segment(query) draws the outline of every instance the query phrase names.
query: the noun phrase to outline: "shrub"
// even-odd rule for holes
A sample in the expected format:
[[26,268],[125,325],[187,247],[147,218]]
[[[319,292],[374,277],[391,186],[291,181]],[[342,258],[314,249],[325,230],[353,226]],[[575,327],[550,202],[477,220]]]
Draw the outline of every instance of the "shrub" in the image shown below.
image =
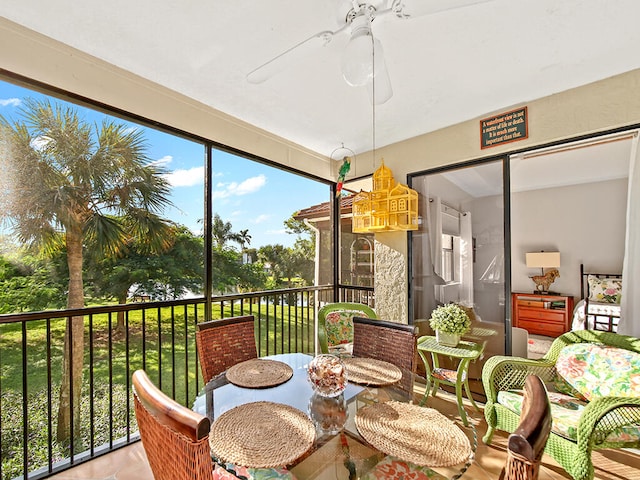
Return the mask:
[[[1,414],[2,440],[1,445],[2,479],[12,479],[23,475],[23,431],[22,394],[15,392],[3,392]],[[109,385],[96,382],[93,399],[94,417],[94,447],[109,443],[111,438],[116,439],[124,437],[127,433],[126,421],[127,415],[127,391],[124,385],[113,385],[113,398],[110,403]],[[46,388],[28,394],[29,423],[28,428],[28,469],[33,471],[46,466],[48,462],[48,400]],[[91,399],[87,387],[83,392],[81,411],[83,416],[81,427],[81,437],[76,448],[89,450],[91,437],[89,416]],[[55,422],[58,405],[59,387],[53,385],[51,394],[53,419],[52,430],[53,439],[52,448],[52,460],[54,464],[65,459],[69,453],[68,448],[55,442]],[[113,432],[109,432],[111,417],[113,421]],[[134,413],[132,409],[128,414],[134,419]],[[113,417],[109,413],[113,408]],[[76,449],[76,454],[81,452]]]
[[432,329],[454,334],[464,334],[471,328],[471,321],[465,310],[460,306],[454,303],[442,305],[433,310],[429,322]]

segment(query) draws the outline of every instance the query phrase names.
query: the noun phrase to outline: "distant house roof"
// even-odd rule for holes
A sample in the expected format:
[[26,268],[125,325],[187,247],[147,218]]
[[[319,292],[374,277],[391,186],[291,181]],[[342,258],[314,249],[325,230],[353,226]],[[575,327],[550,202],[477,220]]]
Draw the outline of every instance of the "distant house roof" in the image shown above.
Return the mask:
[[[302,220],[306,218],[310,220],[328,218],[330,214],[331,202],[324,202],[301,210],[293,217],[298,220]],[[340,205],[341,215],[350,215],[351,211],[353,198],[355,197],[356,193],[350,193],[350,194],[342,196],[340,200]]]
[[[311,223],[315,224],[316,228],[323,229],[327,229],[331,227],[330,218],[330,214],[331,202],[324,202],[301,210],[293,217],[297,220],[307,220]],[[340,200],[340,215],[342,225],[351,229],[352,207],[353,200],[358,192],[346,191],[349,193],[342,196]]]

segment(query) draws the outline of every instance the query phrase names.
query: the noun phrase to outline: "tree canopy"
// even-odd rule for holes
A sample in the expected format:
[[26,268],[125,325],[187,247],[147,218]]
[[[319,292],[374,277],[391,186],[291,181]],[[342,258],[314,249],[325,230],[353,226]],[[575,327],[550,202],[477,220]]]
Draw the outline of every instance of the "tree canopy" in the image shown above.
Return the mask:
[[[42,100],[27,99],[19,111],[19,118],[12,122],[0,116],[0,152],[4,169],[0,187],[4,193],[0,206],[3,219],[11,225],[19,240],[51,252],[65,250],[69,275],[67,307],[73,309],[84,307],[83,261],[85,244],[90,243],[109,255],[117,255],[134,237],[145,243],[151,250],[163,250],[169,246],[169,224],[160,214],[169,204],[170,187],[164,176],[164,171],[147,156],[143,132],[107,118],[99,126],[85,122],[76,109]],[[71,437],[70,404],[74,405],[74,433],[80,434],[80,392],[82,381],[84,347],[83,342],[84,333],[83,316],[69,318],[66,332],[57,437],[62,443]]]

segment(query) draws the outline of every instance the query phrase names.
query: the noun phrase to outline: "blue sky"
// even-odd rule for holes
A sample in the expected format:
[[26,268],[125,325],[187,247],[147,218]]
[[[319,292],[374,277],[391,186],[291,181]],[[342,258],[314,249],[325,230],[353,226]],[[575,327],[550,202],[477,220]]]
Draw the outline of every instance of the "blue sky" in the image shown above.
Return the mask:
[[[293,212],[329,200],[329,186],[221,151],[213,151],[214,212],[219,214],[223,220],[231,222],[235,233],[247,228],[252,238],[250,246],[256,248],[269,244],[292,245],[297,236],[285,233],[283,223]],[[172,201],[176,206],[164,213],[167,217],[186,226],[195,232],[200,232],[202,226],[198,221],[204,217],[204,146],[152,129],[131,123],[144,131],[149,145],[147,155],[155,162],[161,163],[169,173],[168,179],[172,186]],[[15,119],[24,97],[43,98],[41,94],[0,80],[0,115],[10,119]],[[105,115],[79,106],[75,106],[87,122],[99,124]],[[118,118],[118,122],[129,123]]]

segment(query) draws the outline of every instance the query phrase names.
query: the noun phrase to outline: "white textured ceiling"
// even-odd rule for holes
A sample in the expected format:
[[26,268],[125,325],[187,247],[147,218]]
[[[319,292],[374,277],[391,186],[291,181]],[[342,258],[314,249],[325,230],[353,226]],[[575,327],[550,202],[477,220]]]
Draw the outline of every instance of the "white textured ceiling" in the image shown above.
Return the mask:
[[[349,87],[342,78],[340,68],[341,53],[350,36],[337,34],[327,46],[318,46],[263,83],[253,85],[246,80],[246,74],[269,59],[318,32],[338,28],[337,11],[343,12],[352,3],[345,0],[162,0],[49,0],[2,0],[0,14],[10,20],[121,67],[326,156],[342,144],[358,153],[372,149],[374,116],[365,88]],[[490,0],[407,20],[388,15],[374,19],[372,32],[382,43],[394,94],[388,102],[375,108],[375,146],[379,147],[640,67],[639,0]],[[445,8],[465,0],[411,0]],[[382,0],[372,0],[377,6],[386,3]]]

